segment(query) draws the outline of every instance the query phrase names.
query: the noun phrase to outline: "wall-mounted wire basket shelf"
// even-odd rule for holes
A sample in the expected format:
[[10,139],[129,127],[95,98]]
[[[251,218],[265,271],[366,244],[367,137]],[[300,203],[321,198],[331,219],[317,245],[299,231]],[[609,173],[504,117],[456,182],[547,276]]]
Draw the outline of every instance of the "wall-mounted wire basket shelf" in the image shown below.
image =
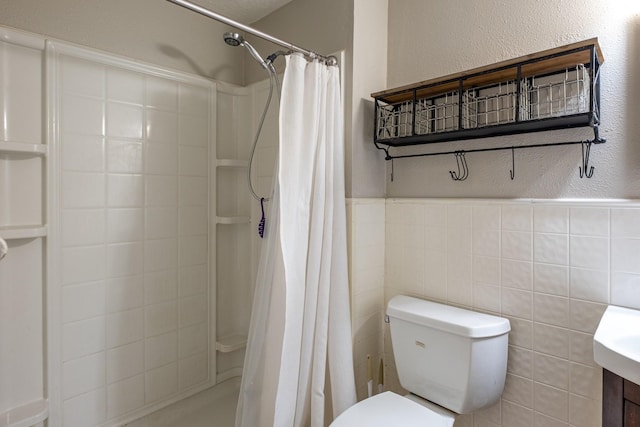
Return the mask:
[[377,148],[385,151],[387,161],[395,158],[451,154],[455,151],[405,155],[390,154],[391,148],[398,147],[566,128],[589,126],[594,128],[595,138],[591,141],[582,141],[513,146],[493,146],[487,149],[463,150],[469,152],[586,143],[601,143],[606,141],[598,136],[597,128],[600,122],[600,88],[599,69],[604,60],[597,38],[587,40],[467,71],[371,94],[375,101],[375,118],[374,141]]

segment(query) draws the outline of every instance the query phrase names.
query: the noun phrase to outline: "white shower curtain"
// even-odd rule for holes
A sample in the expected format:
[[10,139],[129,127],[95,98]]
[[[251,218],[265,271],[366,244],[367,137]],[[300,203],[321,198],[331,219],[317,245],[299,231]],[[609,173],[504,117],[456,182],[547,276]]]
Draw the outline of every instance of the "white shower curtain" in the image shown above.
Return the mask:
[[288,55],[281,96],[279,164],[259,267],[246,357],[236,419],[236,427],[286,427],[301,426],[322,427],[332,420],[325,420],[325,407],[331,406],[334,417],[356,402],[353,366],[347,270],[346,229],[344,183],[344,135],[338,66],[325,66],[317,61],[308,62],[299,54]]

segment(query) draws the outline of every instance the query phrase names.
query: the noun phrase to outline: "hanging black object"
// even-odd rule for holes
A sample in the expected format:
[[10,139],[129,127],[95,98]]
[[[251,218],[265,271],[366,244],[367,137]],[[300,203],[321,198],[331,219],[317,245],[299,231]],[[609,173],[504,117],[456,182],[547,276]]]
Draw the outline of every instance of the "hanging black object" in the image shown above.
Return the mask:
[[261,218],[258,225],[258,233],[260,237],[260,238],[264,238],[265,225],[266,219],[264,209],[264,203],[266,199],[264,197],[260,199],[261,213]]

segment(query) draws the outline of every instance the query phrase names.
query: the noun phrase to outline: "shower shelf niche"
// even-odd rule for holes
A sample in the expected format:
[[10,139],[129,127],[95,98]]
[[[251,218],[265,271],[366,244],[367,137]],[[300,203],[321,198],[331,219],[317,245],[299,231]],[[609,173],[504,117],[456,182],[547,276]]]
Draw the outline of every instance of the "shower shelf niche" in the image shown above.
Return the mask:
[[47,236],[47,227],[44,225],[26,225],[24,226],[6,226],[0,227],[0,237],[6,240],[21,239],[25,239],[43,237]]
[[248,161],[246,160],[228,159],[218,159],[217,162],[217,166],[219,167],[240,168],[248,168]]
[[48,147],[43,144],[38,144],[18,142],[0,142],[0,153],[19,153],[39,155],[48,155]]
[[225,353],[227,353],[239,350],[245,348],[247,343],[247,336],[242,334],[235,334],[222,337],[218,337],[216,344],[216,350]]
[[[386,159],[447,154],[452,152],[403,155],[391,155],[390,150],[397,147],[473,139],[547,130],[588,126],[593,127],[596,134],[593,144],[605,141],[597,136],[599,117],[599,69],[604,60],[597,38],[587,40],[474,69],[371,94],[375,101],[375,114],[374,145],[386,153]],[[490,148],[465,151],[491,151],[514,148],[511,142],[507,145],[494,145]],[[551,144],[543,146],[564,145],[568,143]]]

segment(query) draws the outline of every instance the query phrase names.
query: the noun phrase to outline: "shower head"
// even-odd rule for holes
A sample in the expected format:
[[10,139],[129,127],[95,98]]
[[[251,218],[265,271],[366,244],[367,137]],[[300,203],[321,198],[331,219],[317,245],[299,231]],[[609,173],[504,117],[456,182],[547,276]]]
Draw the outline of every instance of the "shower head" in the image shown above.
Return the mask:
[[255,60],[264,68],[268,71],[270,70],[267,63],[260,55],[251,44],[245,40],[239,33],[228,32],[223,35],[224,42],[233,47],[238,46],[244,46]]
[[226,43],[231,46],[235,47],[241,45],[244,41],[243,37],[240,34],[231,32],[226,32],[228,33],[224,33],[223,38],[225,42]]

